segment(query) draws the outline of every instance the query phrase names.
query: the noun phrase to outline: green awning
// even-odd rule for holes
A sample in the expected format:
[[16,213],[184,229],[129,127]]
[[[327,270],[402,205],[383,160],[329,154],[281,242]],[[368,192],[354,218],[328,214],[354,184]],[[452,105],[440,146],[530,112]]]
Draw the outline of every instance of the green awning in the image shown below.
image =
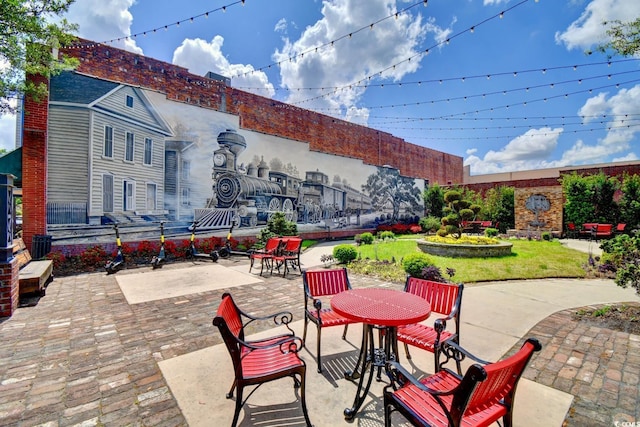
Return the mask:
[[10,174],[15,176],[14,183],[14,187],[22,187],[21,181],[22,177],[22,146],[0,157],[0,174]]

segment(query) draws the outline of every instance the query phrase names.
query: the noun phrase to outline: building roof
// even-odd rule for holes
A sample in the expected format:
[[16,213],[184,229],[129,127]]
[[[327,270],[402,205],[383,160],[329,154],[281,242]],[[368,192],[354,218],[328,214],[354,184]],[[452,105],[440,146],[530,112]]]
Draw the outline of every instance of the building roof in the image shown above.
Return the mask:
[[61,74],[51,77],[50,92],[50,102],[60,102],[82,104],[88,105],[118,87],[120,84],[72,72],[62,72]]

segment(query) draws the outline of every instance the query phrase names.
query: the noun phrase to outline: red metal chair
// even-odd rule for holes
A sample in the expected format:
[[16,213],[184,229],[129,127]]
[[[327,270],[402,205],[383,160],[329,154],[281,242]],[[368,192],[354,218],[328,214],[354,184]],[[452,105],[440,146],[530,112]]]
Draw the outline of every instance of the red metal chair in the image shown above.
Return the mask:
[[283,267],[283,277],[285,277],[290,268],[293,269],[300,269],[300,254],[302,246],[302,239],[295,237],[285,237],[286,241],[281,251],[273,256],[272,265],[272,271],[274,266],[279,272],[281,267]]
[[[460,312],[464,284],[453,284],[431,281],[408,276],[406,281],[404,291],[420,296],[431,304],[432,313],[439,314],[445,316],[436,318],[432,327],[423,323],[412,324],[398,327],[397,336],[398,341],[404,343],[406,358],[411,359],[408,344],[434,353],[434,363],[437,371],[440,357],[439,347],[443,342],[451,340],[459,344]],[[447,321],[453,320],[453,328],[447,329]],[[461,373],[461,368],[458,364],[458,372]]]
[[266,243],[264,249],[260,250],[254,251],[250,254],[250,268],[249,272],[251,272],[255,261],[259,259],[261,267],[260,272],[261,276],[266,262],[267,264],[267,268],[271,269],[271,264],[272,260],[278,249],[281,242],[281,238],[269,238]]
[[[241,310],[235,303],[229,293],[223,293],[222,301],[213,320],[213,325],[218,327],[232,359],[235,377],[232,387],[226,397],[230,399],[237,387],[236,403],[232,427],[236,426],[242,406],[255,390],[264,383],[286,377],[292,377],[294,381],[294,387],[299,388],[300,397],[303,413],[307,426],[311,426],[306,405],[305,394],[305,386],[306,366],[303,360],[298,357],[298,350],[302,347],[303,341],[294,335],[288,324],[293,320],[290,312],[281,312],[265,317],[259,317],[253,316]],[[272,319],[275,326],[284,325],[292,332],[259,340],[247,341],[244,335],[245,327],[253,321]],[[248,395],[243,401],[243,391],[246,386],[256,386]]]
[[418,380],[396,362],[390,362],[391,384],[384,388],[385,427],[391,427],[391,414],[396,411],[400,413],[415,426],[456,427],[488,426],[502,418],[505,427],[511,427],[514,398],[518,382],[533,354],[541,349],[540,343],[534,338],[529,338],[515,354],[499,362],[489,363],[476,358],[454,343],[450,342],[445,343],[446,353],[457,360],[467,357],[477,362],[468,368],[463,377],[444,367],[435,374]]
[[346,340],[348,325],[355,322],[340,315],[335,312],[329,307],[323,309],[321,297],[329,297],[352,288],[349,281],[346,268],[328,269],[308,271],[303,271],[302,275],[305,298],[305,316],[303,336],[303,341],[306,346],[307,327],[310,321],[316,325],[317,329],[317,360],[318,372],[322,372],[321,353],[321,331],[323,327],[339,326],[344,325],[344,329],[342,338]]

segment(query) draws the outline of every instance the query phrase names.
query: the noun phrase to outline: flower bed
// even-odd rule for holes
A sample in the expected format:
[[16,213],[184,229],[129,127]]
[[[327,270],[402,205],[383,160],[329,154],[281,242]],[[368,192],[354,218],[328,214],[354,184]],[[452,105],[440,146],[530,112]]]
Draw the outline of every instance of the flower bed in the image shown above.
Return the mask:
[[499,242],[495,244],[452,244],[432,242],[420,239],[417,243],[421,251],[433,255],[457,258],[475,258],[498,257],[511,255],[511,251],[513,244],[508,242]]

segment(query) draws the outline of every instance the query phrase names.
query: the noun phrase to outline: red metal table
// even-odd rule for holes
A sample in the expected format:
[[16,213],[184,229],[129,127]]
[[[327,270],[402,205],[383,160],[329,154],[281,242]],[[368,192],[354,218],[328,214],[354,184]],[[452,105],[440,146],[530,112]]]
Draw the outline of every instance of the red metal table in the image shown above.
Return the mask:
[[[361,349],[357,364],[352,372],[345,372],[345,376],[349,379],[360,379],[353,406],[344,410],[345,418],[349,420],[353,418],[365,399],[371,385],[375,368],[378,368],[378,380],[380,380],[380,372],[388,360],[396,360],[397,350],[397,326],[419,322],[429,317],[431,310],[430,304],[424,299],[412,294],[396,290],[379,288],[361,288],[346,291],[334,296],[331,301],[332,309],[337,313],[350,319],[363,323],[363,335]],[[373,334],[374,329],[382,330],[380,347],[376,348],[374,343]],[[367,368],[369,373],[366,385],[364,384]]]

